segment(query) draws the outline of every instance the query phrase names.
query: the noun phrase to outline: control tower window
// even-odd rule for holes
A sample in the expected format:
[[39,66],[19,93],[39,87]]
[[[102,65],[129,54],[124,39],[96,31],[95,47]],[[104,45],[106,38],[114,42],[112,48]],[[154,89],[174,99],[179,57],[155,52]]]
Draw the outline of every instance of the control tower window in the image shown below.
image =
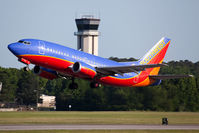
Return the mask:
[[27,41],[23,41],[21,40],[17,42],[22,43],[23,43],[27,45],[30,45],[31,43]]

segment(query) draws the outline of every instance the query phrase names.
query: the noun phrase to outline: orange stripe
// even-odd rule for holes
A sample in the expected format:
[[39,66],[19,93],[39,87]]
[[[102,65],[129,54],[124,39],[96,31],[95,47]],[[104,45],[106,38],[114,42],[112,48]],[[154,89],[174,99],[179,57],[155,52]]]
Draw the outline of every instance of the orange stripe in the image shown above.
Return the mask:
[[[50,56],[42,55],[34,55],[27,54],[23,55],[19,55],[19,57],[27,57],[25,56],[34,57],[34,56],[38,57],[36,56],[41,57],[50,58],[60,60],[71,63],[75,63],[74,62],[66,60],[63,59]],[[97,72],[89,68],[82,66],[85,68],[96,73]]]

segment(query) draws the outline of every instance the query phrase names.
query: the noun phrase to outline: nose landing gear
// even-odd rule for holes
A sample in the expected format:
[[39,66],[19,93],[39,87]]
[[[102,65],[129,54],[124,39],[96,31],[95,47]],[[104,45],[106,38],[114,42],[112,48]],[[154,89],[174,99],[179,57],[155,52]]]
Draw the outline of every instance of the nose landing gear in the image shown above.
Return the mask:
[[30,71],[30,69],[28,65],[22,69],[27,72],[28,71]]
[[25,71],[29,71],[30,70],[29,67],[30,61],[29,61],[26,59],[22,58],[18,58],[18,61],[23,63],[27,65],[27,66],[22,69]]

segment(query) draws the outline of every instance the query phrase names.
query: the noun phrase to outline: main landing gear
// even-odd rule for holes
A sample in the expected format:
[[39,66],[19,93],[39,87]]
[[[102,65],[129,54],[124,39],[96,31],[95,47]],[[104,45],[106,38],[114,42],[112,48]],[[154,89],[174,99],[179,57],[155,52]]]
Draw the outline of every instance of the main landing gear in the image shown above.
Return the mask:
[[74,82],[74,78],[72,78],[72,83],[69,84],[69,89],[73,90],[78,89],[78,84]]
[[[69,84],[69,89],[73,90],[78,89],[78,85],[79,84],[75,83],[74,78],[72,78],[72,83]],[[101,84],[97,82],[94,81],[90,83],[90,87],[93,88],[97,88],[101,87]]]

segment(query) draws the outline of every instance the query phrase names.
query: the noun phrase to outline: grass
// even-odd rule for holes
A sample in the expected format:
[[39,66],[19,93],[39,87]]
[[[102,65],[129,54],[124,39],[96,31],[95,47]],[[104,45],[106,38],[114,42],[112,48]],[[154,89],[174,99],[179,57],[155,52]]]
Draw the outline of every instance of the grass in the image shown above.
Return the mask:
[[0,112],[0,123],[1,125],[14,124],[161,124],[161,120],[163,117],[167,117],[170,125],[173,124],[199,124],[199,112],[140,112],[136,111],[122,112],[77,112],[73,111],[71,112]]
[[198,133],[199,131],[195,130],[38,130],[36,131],[0,131],[0,133],[169,133],[167,132],[172,133]]

